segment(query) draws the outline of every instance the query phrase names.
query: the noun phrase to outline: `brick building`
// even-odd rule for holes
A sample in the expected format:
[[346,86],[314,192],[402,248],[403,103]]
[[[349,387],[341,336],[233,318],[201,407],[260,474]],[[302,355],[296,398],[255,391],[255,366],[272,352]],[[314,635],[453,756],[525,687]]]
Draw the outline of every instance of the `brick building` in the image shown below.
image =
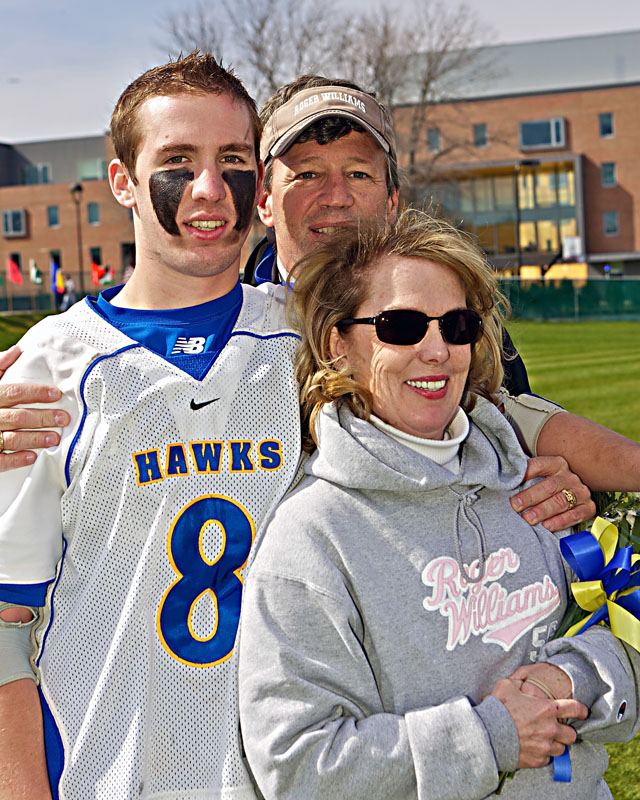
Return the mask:
[[492,47],[482,54],[488,78],[462,81],[458,99],[430,107],[416,145],[412,146],[409,133],[414,107],[410,98],[395,110],[400,159],[408,178],[413,202],[428,204],[431,200],[441,212],[475,235],[497,268],[517,272],[524,265],[548,266],[551,262],[578,261],[586,263],[585,273],[593,277],[609,275],[640,276],[640,160],[637,155],[640,124],[640,31]]
[[[131,211],[118,205],[112,196],[106,177],[107,164],[112,156],[110,140],[105,136],[79,138],[9,145],[0,143],[0,214],[2,222],[0,241],[0,275],[4,280],[0,296],[4,301],[4,307],[11,306],[11,298],[28,295],[33,299],[43,295],[49,302],[52,262],[56,263],[64,273],[72,276],[77,290],[95,291],[91,276],[91,263],[112,268],[114,279],[119,281],[126,266],[136,262]],[[22,271],[24,283],[16,286],[7,280],[9,259],[17,264]],[[46,307],[46,303],[31,303],[37,307]],[[39,272],[42,282],[36,282]]]
[[[607,275],[640,276],[640,164],[637,154],[637,132],[640,128],[640,31],[497,46],[485,49],[472,72],[460,78],[455,99],[429,108],[415,145],[408,136],[414,111],[411,86],[394,112],[400,161],[409,181],[403,193],[415,203],[434,206],[461,227],[474,234],[497,268],[515,273],[525,266],[547,267],[551,262],[584,261],[584,272],[593,277]],[[132,214],[113,200],[106,178],[106,166],[113,154],[107,135],[21,144],[0,144],[0,309],[21,307],[11,299],[22,295],[49,301],[50,266],[53,261],[73,277],[77,288],[95,292],[91,279],[90,262],[111,266],[116,282],[135,259]],[[7,282],[9,259],[21,266],[25,284],[21,286]],[[31,282],[32,265],[42,274],[42,284]],[[82,282],[78,241],[78,210],[80,217]],[[70,188],[81,185],[77,206]],[[261,233],[260,226],[253,226],[251,244]]]

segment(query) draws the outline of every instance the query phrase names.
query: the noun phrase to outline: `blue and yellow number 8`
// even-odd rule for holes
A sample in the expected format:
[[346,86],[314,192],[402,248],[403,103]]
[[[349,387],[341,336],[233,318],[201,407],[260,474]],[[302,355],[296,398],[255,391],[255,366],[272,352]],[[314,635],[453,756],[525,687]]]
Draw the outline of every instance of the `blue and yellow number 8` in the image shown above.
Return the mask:
[[[242,588],[242,580],[239,573],[246,564],[255,535],[255,527],[247,511],[233,500],[217,495],[208,495],[191,502],[176,516],[168,536],[168,553],[171,564],[178,577],[165,594],[160,604],[157,617],[158,634],[165,649],[180,662],[197,667],[207,667],[223,662],[232,655],[240,615]],[[193,629],[192,619],[196,605],[207,593],[215,606],[215,616],[210,632],[205,636],[198,636]],[[218,524],[222,537],[222,545],[216,559],[210,560],[204,553],[203,538],[207,525]]]

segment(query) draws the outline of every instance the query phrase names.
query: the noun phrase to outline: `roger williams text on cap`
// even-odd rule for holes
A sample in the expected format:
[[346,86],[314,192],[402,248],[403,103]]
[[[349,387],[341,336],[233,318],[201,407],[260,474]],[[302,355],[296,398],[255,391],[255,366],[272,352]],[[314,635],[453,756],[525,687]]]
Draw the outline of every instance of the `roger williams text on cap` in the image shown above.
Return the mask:
[[329,92],[321,92],[320,95],[315,94],[295,105],[293,116],[297,116],[300,112],[312,105],[321,101],[333,100],[340,101],[358,108],[364,114],[366,114],[366,108],[364,103],[359,99],[350,94],[334,91]]

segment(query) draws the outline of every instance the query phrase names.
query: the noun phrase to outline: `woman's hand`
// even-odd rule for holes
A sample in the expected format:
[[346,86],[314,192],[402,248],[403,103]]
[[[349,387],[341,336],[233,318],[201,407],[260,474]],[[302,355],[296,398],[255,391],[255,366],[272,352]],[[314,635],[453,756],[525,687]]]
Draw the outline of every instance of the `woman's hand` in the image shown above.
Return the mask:
[[[552,455],[535,457],[529,459],[524,479],[528,480],[539,477],[543,479],[510,498],[513,509],[522,515],[526,522],[532,525],[542,523],[548,530],[555,532],[594,518],[596,511],[589,488],[583,483],[579,476],[572,473],[564,457]],[[569,501],[563,490],[571,492],[576,498],[576,505],[571,508]]]
[[[3,446],[0,456],[0,472],[22,467],[35,462],[36,454],[32,449],[49,447],[59,443],[60,437],[57,432],[49,430],[31,430],[44,428],[63,427],[70,423],[70,418],[67,412],[60,409],[41,409],[13,408],[16,404],[35,403],[51,403],[60,399],[61,393],[57,388],[38,384],[5,384],[0,385],[0,429]],[[20,355],[20,350],[16,345],[0,354],[0,378]]]
[[511,715],[517,730],[520,750],[517,768],[537,768],[548,764],[551,757],[558,756],[564,752],[565,745],[572,745],[576,739],[576,730],[560,721],[567,718],[584,719],[588,714],[588,709],[580,702],[570,699],[549,700],[535,697],[522,691],[523,680],[509,678],[498,681],[490,693],[503,703]]
[[538,663],[520,666],[509,678],[524,681],[521,690],[526,694],[543,699],[548,697],[543,690],[526,680],[529,676],[541,682],[549,689],[556,699],[572,699],[572,682],[568,675],[560,668],[549,662],[538,662]]

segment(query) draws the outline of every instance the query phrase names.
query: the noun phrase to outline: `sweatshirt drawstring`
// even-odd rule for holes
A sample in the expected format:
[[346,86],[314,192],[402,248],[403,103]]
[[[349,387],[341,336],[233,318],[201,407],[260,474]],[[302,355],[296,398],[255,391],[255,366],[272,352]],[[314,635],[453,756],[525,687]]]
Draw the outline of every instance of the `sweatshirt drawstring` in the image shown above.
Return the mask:
[[[474,503],[479,499],[477,492],[481,487],[477,487],[464,495],[460,495],[456,513],[454,540],[455,551],[458,564],[466,581],[473,584],[481,581],[485,577],[487,556],[486,551],[486,539],[481,520],[473,507]],[[460,525],[461,517],[473,531],[477,537],[479,546],[478,557],[478,573],[476,577],[472,577],[467,571],[464,564],[462,555]]]

